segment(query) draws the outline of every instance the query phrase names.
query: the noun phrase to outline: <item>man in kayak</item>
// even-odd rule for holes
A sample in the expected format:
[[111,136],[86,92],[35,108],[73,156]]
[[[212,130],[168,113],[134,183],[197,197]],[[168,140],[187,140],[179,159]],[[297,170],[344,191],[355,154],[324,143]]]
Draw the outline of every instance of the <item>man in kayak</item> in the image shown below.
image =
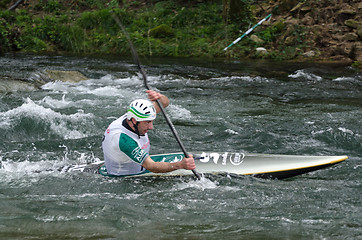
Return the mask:
[[164,95],[152,90],[147,90],[148,97],[152,102],[142,99],[134,100],[130,105],[126,114],[111,123],[105,132],[102,144],[106,169],[108,174],[121,176],[124,175],[130,175],[141,174],[147,170],[158,173],[164,173],[173,171],[179,169],[193,170],[196,166],[192,155],[184,158],[180,161],[171,163],[167,162],[154,162],[149,155],[150,143],[147,132],[153,129],[153,121],[156,117],[156,113],[160,112],[161,110],[155,101],[158,99],[164,108],[169,105],[169,99]]

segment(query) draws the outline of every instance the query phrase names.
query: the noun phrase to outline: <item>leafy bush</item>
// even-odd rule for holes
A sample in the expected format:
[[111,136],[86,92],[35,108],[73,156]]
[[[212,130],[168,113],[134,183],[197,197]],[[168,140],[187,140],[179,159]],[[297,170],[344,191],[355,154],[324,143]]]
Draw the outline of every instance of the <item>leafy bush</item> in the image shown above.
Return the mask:
[[[125,1],[113,0],[106,4],[102,1],[96,0],[63,1],[57,0],[39,0],[37,4],[24,10],[18,9],[12,12],[0,11],[0,51],[15,51],[19,50],[39,52],[48,51],[55,51],[81,53],[111,53],[130,54],[130,50],[125,36],[113,19],[113,14],[117,15],[128,32],[137,51],[141,55],[164,56],[219,56],[238,57],[252,54],[256,45],[248,38],[244,38],[242,44],[235,45],[231,51],[225,52],[221,50],[228,45],[254,22],[250,6],[252,1],[246,0],[240,0],[243,7],[242,12],[233,13],[237,20],[225,22],[223,18],[223,6],[221,1],[186,1],[164,0],[152,2],[138,1]],[[285,26],[282,21],[265,29],[261,28],[256,34],[268,44],[275,46],[277,40],[285,31]],[[290,33],[297,45],[305,44],[303,29],[297,28]],[[285,51],[284,56],[295,54],[293,48],[281,49]],[[274,58],[277,54],[270,53],[270,57]],[[121,1],[122,8],[118,8]]]
[[7,25],[5,21],[5,20],[0,18],[0,53],[10,50],[10,46],[9,45],[10,41],[9,36],[9,30]]
[[32,37],[28,36],[24,38],[23,38],[21,42],[22,44],[22,48],[23,48],[28,51],[33,52],[43,52],[47,50],[47,44],[42,40],[36,37]]

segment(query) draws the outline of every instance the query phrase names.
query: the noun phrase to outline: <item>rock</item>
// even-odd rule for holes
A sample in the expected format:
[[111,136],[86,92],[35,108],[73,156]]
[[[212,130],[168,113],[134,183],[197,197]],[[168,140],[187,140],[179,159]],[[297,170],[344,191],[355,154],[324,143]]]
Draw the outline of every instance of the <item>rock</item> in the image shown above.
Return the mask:
[[284,31],[286,26],[285,25],[283,18],[282,20],[280,20],[272,25],[276,32],[276,33],[280,33]]
[[310,25],[308,26],[314,25],[315,21],[314,20],[311,16],[306,16],[300,21],[305,25]]
[[50,69],[40,72],[33,73],[32,76],[29,77],[28,81],[32,83],[36,86],[39,87],[48,82],[54,81],[73,82],[77,82],[89,79],[81,73],[77,71],[72,71],[52,70],[48,70]]
[[294,45],[295,41],[295,37],[293,36],[289,36],[285,39],[284,43],[288,46],[290,46]]
[[362,49],[358,51],[357,52],[356,57],[356,61],[362,62]]
[[291,9],[290,12],[294,13],[295,12],[296,12],[303,6],[304,2],[299,2],[296,6]]
[[358,39],[358,35],[354,33],[348,33],[344,35],[342,39],[342,40],[347,41],[356,41]]
[[344,8],[340,10],[336,13],[337,18],[336,16],[336,22],[341,25],[343,25],[345,21],[349,19],[355,15],[356,15],[356,10],[348,8]]
[[256,51],[259,53],[263,54],[267,54],[268,52],[265,48],[261,47],[257,47],[259,48],[256,48]]
[[279,8],[281,12],[285,12],[290,11],[293,7],[297,5],[298,1],[299,0],[281,0],[279,6]]
[[334,45],[330,47],[330,52],[331,56],[341,56],[345,55],[345,51],[344,51],[343,47]]
[[253,35],[250,36],[250,38],[253,42],[258,43],[264,43],[264,40],[261,39],[257,36],[253,34]]
[[338,24],[336,23],[330,23],[332,24],[327,24],[326,27],[327,28],[330,33],[331,31],[331,33],[336,31],[337,28],[338,30]]
[[351,59],[355,61],[357,60],[357,56],[361,54],[361,51],[360,53],[357,45],[357,44],[350,43],[349,47],[348,45],[347,47],[349,51],[348,56]]
[[354,44],[350,42],[345,42],[347,43],[343,43],[342,46],[344,50],[344,55],[349,56],[355,54],[355,49]]
[[336,56],[332,56],[328,58],[333,61],[337,61],[341,62],[350,63],[351,61],[349,58],[342,55],[334,55]]
[[304,13],[306,12],[310,12],[311,11],[311,7],[307,6],[305,6],[301,8],[300,11]]
[[345,35],[346,34],[340,33],[336,33],[332,35],[332,39],[337,40],[339,42],[340,42],[344,41]]
[[357,28],[357,34],[361,40],[362,38],[362,25],[359,25]]
[[56,81],[73,82],[77,82],[89,79],[81,73],[77,71],[70,71],[52,70],[45,70],[45,74],[46,73],[48,78],[52,81]]
[[356,28],[361,24],[357,21],[353,19],[349,19],[345,21],[344,24],[349,27],[357,29]]
[[341,10],[337,12],[337,14],[350,15],[354,15],[356,14],[356,10],[351,8],[346,8],[348,9],[341,9]]
[[312,50],[307,52],[306,52],[302,54],[303,56],[308,57],[312,57],[316,56],[316,52]]
[[299,24],[299,20],[291,17],[288,17],[285,21],[286,24],[294,25],[298,25]]
[[22,91],[32,91],[36,89],[36,88],[33,84],[20,80],[8,78],[7,77],[5,78],[0,78],[0,93],[8,93]]
[[332,52],[330,52],[332,56],[343,56],[351,58],[356,58],[353,56],[351,56],[356,54],[356,48],[353,43],[347,42],[346,43],[338,44],[339,45],[334,45],[330,47],[331,51]]

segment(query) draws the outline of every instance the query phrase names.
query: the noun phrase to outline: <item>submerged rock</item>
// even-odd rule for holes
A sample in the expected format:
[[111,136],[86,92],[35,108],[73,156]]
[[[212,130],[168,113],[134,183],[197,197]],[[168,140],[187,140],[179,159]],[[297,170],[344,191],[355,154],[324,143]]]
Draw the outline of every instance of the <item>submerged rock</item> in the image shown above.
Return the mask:
[[72,71],[52,70],[45,70],[44,73],[41,73],[42,77],[48,81],[45,82],[54,81],[73,82],[77,82],[89,79],[81,73],[77,71]]
[[33,84],[32,83],[17,79],[12,79],[8,77],[0,78],[0,93],[6,93],[22,91],[32,91],[36,89],[37,87]]
[[40,87],[48,82],[56,81],[71,82],[77,82],[89,79],[81,73],[77,71],[52,70],[45,70],[45,71],[34,73],[27,79],[18,79],[7,76],[0,76],[0,93],[8,93],[22,91],[32,91],[40,88]]
[[49,70],[49,69],[44,71],[35,73],[31,76],[29,81],[33,82],[33,83],[39,87],[44,84],[48,82],[56,81],[71,82],[77,82],[89,79],[81,73],[77,71],[73,71],[55,70]]

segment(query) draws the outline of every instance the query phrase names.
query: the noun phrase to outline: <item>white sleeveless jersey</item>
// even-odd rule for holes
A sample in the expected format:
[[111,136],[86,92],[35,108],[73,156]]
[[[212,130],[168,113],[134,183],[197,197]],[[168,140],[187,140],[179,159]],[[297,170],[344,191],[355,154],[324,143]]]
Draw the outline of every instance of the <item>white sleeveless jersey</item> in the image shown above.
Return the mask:
[[103,151],[105,164],[108,174],[115,175],[129,175],[138,174],[147,171],[142,166],[144,160],[149,156],[150,144],[149,139],[147,133],[143,136],[139,136],[135,133],[129,130],[122,125],[123,120],[126,119],[127,114],[126,114],[111,123],[107,129],[104,134],[104,138],[102,144]]

